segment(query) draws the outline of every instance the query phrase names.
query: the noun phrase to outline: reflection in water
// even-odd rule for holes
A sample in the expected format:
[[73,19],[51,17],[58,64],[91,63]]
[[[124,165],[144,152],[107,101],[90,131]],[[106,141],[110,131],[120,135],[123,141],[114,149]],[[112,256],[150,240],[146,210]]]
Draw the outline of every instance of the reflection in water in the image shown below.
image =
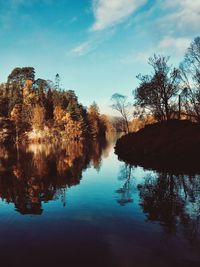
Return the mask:
[[132,169],[131,165],[127,164],[123,164],[125,165],[121,167],[119,174],[118,179],[124,181],[122,187],[115,191],[119,194],[119,198],[117,201],[119,204],[123,206],[129,203],[132,203],[133,201],[133,196],[132,198],[134,186],[133,184],[133,180],[131,174]]
[[[198,254],[200,250],[200,175],[181,175],[162,172],[164,173],[158,173],[154,171],[145,171],[143,168],[144,177],[138,179],[135,175],[138,169],[126,163],[121,166],[118,179],[123,182],[122,187],[116,191],[121,196],[117,201],[121,206],[133,202],[133,196],[139,195],[139,204],[147,218],[146,223],[158,222],[166,237],[162,237],[164,243],[171,238],[178,238],[180,240],[187,240]],[[191,266],[190,264],[185,266]]]
[[[73,142],[67,144],[31,145],[19,148],[19,153],[9,147],[0,147],[0,198],[4,201],[0,201],[0,238],[1,260],[2,266],[32,266],[62,266],[63,264],[71,266],[128,267],[136,266],[145,267],[149,266],[160,267],[187,267],[200,266],[200,177],[196,175],[177,175],[164,172],[148,171],[140,167],[136,168],[118,161],[113,152],[113,143],[94,142],[89,144]],[[21,216],[21,214],[42,214],[42,216]],[[74,185],[80,184],[72,189],[68,189]],[[61,209],[62,204],[67,207]],[[83,174],[83,181],[80,182]]]
[[139,190],[141,199],[141,205],[144,211],[147,215],[148,220],[153,221],[159,221],[167,233],[175,235],[178,231],[182,230],[185,237],[193,243],[198,243],[200,246],[200,178],[198,175],[194,176],[186,175],[176,175],[164,173],[159,173],[158,175],[145,177],[145,181],[144,184],[137,185]]
[[133,202],[132,196],[135,190],[138,190],[140,200],[140,204],[149,222],[159,222],[166,234],[173,236],[182,233],[185,237],[189,241],[200,249],[200,175],[182,175],[166,173],[148,172],[141,181],[141,178],[138,183],[133,176],[134,167],[128,164],[123,164],[119,173],[119,180],[125,181],[121,188],[115,191],[120,194],[120,198],[116,201],[121,205]]
[[0,147],[0,197],[8,203],[14,203],[17,211],[23,214],[42,214],[42,202],[46,202],[60,198],[64,206],[66,203],[66,194],[67,188],[73,185],[79,184],[82,177],[82,171],[92,165],[98,170],[100,169],[102,153],[106,147],[108,153],[107,143],[105,142],[94,141],[88,145],[82,142],[72,142],[65,144],[60,144],[48,145],[44,144],[30,145],[26,148],[21,147],[18,153],[12,148]]

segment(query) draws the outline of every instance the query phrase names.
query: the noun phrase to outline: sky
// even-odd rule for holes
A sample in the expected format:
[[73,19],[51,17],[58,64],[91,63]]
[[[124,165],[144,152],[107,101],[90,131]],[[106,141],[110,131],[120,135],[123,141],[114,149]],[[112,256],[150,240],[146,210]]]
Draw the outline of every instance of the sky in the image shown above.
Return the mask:
[[60,76],[62,88],[75,91],[80,101],[84,106],[89,106],[95,99],[103,113],[111,113],[111,96],[116,92],[128,96],[131,102],[133,98],[132,92],[139,83],[136,77],[139,73],[148,74],[151,70],[147,63],[149,57],[155,53],[170,56],[170,63],[174,66],[178,66],[187,48],[195,37],[200,35],[200,0],[0,0],[0,81],[5,82],[10,72],[16,67],[30,66],[35,68],[37,78],[53,80],[58,72]]

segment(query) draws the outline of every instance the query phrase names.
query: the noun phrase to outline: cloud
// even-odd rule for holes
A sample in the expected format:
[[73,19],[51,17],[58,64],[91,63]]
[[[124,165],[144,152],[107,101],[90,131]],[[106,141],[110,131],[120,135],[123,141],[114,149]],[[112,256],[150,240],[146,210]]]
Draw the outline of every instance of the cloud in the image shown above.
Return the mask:
[[200,1],[198,0],[164,0],[161,5],[161,8],[169,12],[165,18],[164,17],[164,21],[166,24],[170,23],[170,24],[175,26],[178,30],[186,30],[190,29],[192,31],[199,29],[200,15]]
[[73,56],[77,57],[84,56],[95,50],[102,44],[107,40],[108,40],[114,35],[115,31],[115,29],[110,29],[110,30],[105,32],[101,32],[89,33],[89,36],[82,42],[77,45],[75,45],[68,53],[67,51],[67,56]]
[[132,63],[139,64],[137,63],[147,64],[149,57],[153,56],[154,53],[166,56],[170,56],[171,59],[177,64],[180,62],[184,55],[192,40],[191,38],[185,37],[181,37],[165,36],[156,43],[155,42],[154,46],[150,47],[144,51],[137,51],[137,50],[129,52],[129,54],[120,58],[119,62],[123,64],[134,64]]
[[87,54],[91,51],[92,47],[92,45],[90,41],[85,41],[87,42],[84,42],[80,44],[72,49],[70,49],[72,50],[68,53],[75,56],[82,56]]
[[191,42],[191,39],[186,37],[177,37],[165,36],[164,38],[160,40],[157,50],[161,53],[169,53],[173,54],[177,56],[183,56],[186,51],[186,50],[189,46]]
[[175,62],[179,62],[184,55],[192,40],[191,38],[185,37],[180,37],[166,36],[161,39],[160,40],[155,46],[148,50],[137,54],[136,58],[138,61],[140,60],[144,62],[147,62],[149,57],[156,53],[156,54],[160,54],[166,56],[170,56]]
[[92,31],[99,31],[115,25],[121,22],[128,17],[133,13],[140,7],[145,4],[148,0],[93,0],[93,11],[95,19],[95,21],[91,28]]

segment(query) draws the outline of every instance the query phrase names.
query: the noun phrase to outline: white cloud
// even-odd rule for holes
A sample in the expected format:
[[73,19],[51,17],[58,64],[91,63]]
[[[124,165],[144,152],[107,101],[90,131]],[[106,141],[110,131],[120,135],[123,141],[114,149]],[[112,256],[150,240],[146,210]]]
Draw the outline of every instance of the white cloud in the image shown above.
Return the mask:
[[97,48],[108,39],[112,38],[110,37],[116,32],[114,31],[116,30],[112,29],[106,32],[97,32],[89,35],[87,39],[75,46],[68,52],[67,53],[68,56],[74,56],[78,57],[83,56],[88,54],[92,51],[96,50],[96,48]]
[[119,62],[123,64],[134,64],[132,63],[139,64],[137,63],[147,64],[149,57],[153,56],[153,54],[158,54],[166,56],[170,56],[171,60],[176,64],[179,64],[183,57],[192,40],[191,38],[185,37],[179,37],[165,36],[165,37],[158,41],[158,43],[155,43],[154,46],[150,47],[144,51],[130,51],[128,55],[124,56],[119,59]]
[[93,0],[93,12],[95,17],[95,21],[91,29],[93,31],[95,31],[102,30],[115,25],[119,23],[129,16],[139,8],[147,2],[147,0]]
[[189,46],[191,42],[191,39],[186,37],[175,37],[177,38],[170,36],[165,36],[164,38],[160,40],[157,50],[161,53],[168,53],[172,54],[176,56],[183,56],[186,51],[186,50]]
[[70,52],[71,55],[77,56],[81,56],[85,55],[89,53],[92,47],[92,45],[89,41],[85,41],[87,42],[84,42],[73,48]]
[[186,30],[191,29],[191,31],[198,29],[199,29],[200,17],[200,0],[164,0],[161,5],[161,6],[164,10],[168,10],[170,11],[165,19],[163,20],[167,23],[173,24],[178,30]]

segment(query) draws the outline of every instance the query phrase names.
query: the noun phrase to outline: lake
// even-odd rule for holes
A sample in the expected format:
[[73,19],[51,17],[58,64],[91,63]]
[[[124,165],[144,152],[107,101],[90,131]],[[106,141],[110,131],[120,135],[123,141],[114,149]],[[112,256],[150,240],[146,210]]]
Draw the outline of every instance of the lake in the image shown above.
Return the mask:
[[79,143],[49,145],[31,145],[21,148],[19,152],[7,147],[0,147],[0,257],[1,266],[77,266],[146,267],[156,266],[163,267],[180,266],[185,267],[200,266],[200,177],[196,174],[177,174],[147,170],[140,167],[133,167],[118,160],[113,148],[116,141],[112,140],[107,143],[94,142],[90,145]]

